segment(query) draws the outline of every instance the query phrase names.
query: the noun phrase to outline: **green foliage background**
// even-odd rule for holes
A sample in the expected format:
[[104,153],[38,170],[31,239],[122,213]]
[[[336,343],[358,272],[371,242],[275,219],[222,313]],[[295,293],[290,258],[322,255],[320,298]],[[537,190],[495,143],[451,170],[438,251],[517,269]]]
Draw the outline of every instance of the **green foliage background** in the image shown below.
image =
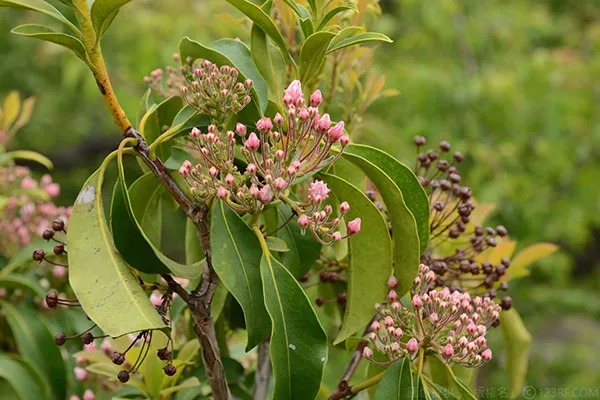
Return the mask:
[[[504,224],[522,247],[542,240],[558,243],[563,251],[532,266],[532,275],[512,285],[511,294],[534,338],[531,367],[525,384],[537,387],[594,387],[600,380],[600,365],[595,353],[600,350],[600,300],[596,294],[600,284],[600,193],[596,188],[600,173],[600,4],[594,0],[382,0],[384,14],[372,29],[387,33],[396,43],[379,47],[374,69],[387,76],[386,87],[400,90],[401,96],[378,99],[352,133],[354,141],[373,144],[408,162],[414,155],[411,137],[424,134],[432,144],[444,139],[466,154],[465,176],[479,201],[498,204],[493,221]],[[39,98],[32,123],[23,130],[11,146],[35,150],[50,156],[57,165],[55,179],[64,189],[59,204],[71,204],[80,187],[110,149],[114,149],[120,138],[97,93],[95,82],[81,62],[59,47],[9,34],[10,28],[20,23],[48,23],[43,16],[4,8],[0,14],[0,99],[12,89]],[[238,14],[224,2],[138,0],[125,7],[102,44],[113,83],[126,111],[133,116],[145,87],[142,78],[155,68],[168,64],[180,38],[186,35],[206,43],[226,35],[248,38],[248,26],[238,24],[220,13]],[[480,384],[498,388],[507,387],[502,371],[503,361],[498,348],[495,364],[488,366],[480,375]],[[501,398],[499,391],[483,393],[486,398]],[[55,6],[69,13],[58,0]]]

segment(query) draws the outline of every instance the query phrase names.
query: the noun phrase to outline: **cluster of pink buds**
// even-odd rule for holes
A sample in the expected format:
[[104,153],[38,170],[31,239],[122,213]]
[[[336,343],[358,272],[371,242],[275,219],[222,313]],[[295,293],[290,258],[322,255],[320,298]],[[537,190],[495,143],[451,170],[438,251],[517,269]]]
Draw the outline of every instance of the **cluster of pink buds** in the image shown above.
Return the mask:
[[[489,327],[497,323],[501,307],[488,297],[471,297],[468,293],[452,292],[446,287],[441,290],[429,290],[436,278],[435,273],[422,263],[410,292],[412,305],[405,305],[394,290],[398,282],[393,276],[388,283],[391,290],[387,296],[387,302],[376,307],[380,318],[372,323],[369,338],[374,348],[391,359],[383,364],[389,364],[408,355],[414,358],[420,348],[437,353],[445,362],[459,364],[466,367],[478,367],[484,362],[492,359],[492,351],[487,346],[485,336]],[[364,347],[363,356],[374,362],[372,348]]]
[[237,114],[251,101],[250,92],[254,82],[250,79],[246,79],[243,83],[238,81],[239,73],[237,69],[224,65],[219,68],[217,65],[207,60],[203,60],[201,67],[192,67],[192,72],[189,77],[187,74],[183,74],[188,80],[187,84],[181,87],[183,96],[190,107],[202,114],[206,114],[221,127],[228,115]]

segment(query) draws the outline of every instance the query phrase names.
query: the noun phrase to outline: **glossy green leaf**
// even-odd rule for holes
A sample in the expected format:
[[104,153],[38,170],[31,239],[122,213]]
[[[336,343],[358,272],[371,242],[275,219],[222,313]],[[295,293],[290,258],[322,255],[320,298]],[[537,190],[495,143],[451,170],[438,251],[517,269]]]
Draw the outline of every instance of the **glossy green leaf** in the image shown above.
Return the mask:
[[29,308],[21,306],[17,307],[0,300],[0,306],[8,324],[11,330],[19,352],[24,359],[34,365],[39,369],[43,380],[51,384],[53,399],[63,399],[67,397],[67,375],[66,368],[59,349],[54,343],[54,339],[49,329],[46,321],[40,314]]
[[294,61],[288,51],[285,40],[278,28],[270,17],[258,6],[246,0],[225,0],[243,13],[261,28],[271,39],[274,43],[281,51],[284,56],[290,63],[294,64]]
[[0,287],[9,288],[13,289],[16,288],[32,292],[33,294],[42,298],[46,297],[47,291],[43,288],[37,282],[20,275],[0,275]]
[[86,314],[109,336],[116,337],[129,333],[147,329],[164,329],[165,325],[127,265],[118,252],[109,231],[103,209],[102,190],[105,169],[108,161],[106,161],[85,183],[75,202],[69,222],[67,241],[69,245],[69,281]]
[[414,379],[411,367],[411,362],[409,357],[405,357],[402,361],[398,361],[389,366],[383,378],[379,384],[374,400],[411,400],[417,396],[415,396]]
[[273,367],[274,385],[273,399],[305,400],[314,399],[318,393],[328,355],[327,337],[309,300],[301,286],[284,266],[268,254],[261,258],[260,269],[263,283],[265,304],[273,325],[270,347],[271,362]]
[[421,253],[422,254],[427,248],[429,240],[429,200],[425,191],[412,170],[387,153],[383,151],[370,146],[355,144],[350,144],[344,150],[343,155],[348,155],[348,157],[361,157],[377,167],[390,177],[402,192],[404,202],[414,217],[418,231]]
[[[243,44],[229,39],[216,42],[209,46],[205,46],[198,42],[193,40],[188,37],[184,37],[179,44],[179,49],[182,61],[190,57],[194,60],[199,59],[206,59],[220,66],[227,65],[235,68],[239,71],[238,80],[242,82],[248,78],[246,74],[250,74],[256,78],[261,91],[261,95],[264,99],[259,96],[258,89],[256,85],[252,88],[250,94],[258,114],[262,116],[261,104],[268,101],[268,92],[266,84],[253,62],[250,55],[249,49]],[[216,43],[221,43],[217,45],[228,50],[228,55],[224,54],[217,48],[211,48]],[[243,61],[239,67],[235,62],[237,60],[238,62]],[[233,55],[235,59],[229,58]],[[230,42],[238,43],[235,45]]]
[[300,25],[305,38],[307,38],[313,34],[314,32],[314,25],[312,19],[309,17],[305,18],[300,18]]
[[[285,4],[289,6],[294,12],[297,16],[302,17],[303,15],[301,12],[301,11],[298,4],[297,4],[292,0],[283,0]],[[264,4],[263,6],[263,11],[264,9]],[[267,11],[266,11],[267,13],[269,12]]]
[[532,338],[517,311],[513,307],[509,310],[500,312],[501,327],[504,339],[506,370],[509,376],[511,391],[511,398],[516,397],[520,394],[525,383],[527,372],[530,350],[532,342]]
[[276,252],[287,252],[290,250],[286,242],[283,240],[277,237],[270,236],[266,238],[267,245],[269,249],[270,250]]
[[313,34],[306,39],[301,47],[299,69],[300,67],[300,79],[304,84],[317,77],[317,75],[322,65],[325,61],[325,57],[327,49],[331,41],[335,36],[335,34],[330,32],[321,31]]
[[73,24],[61,13],[54,6],[43,0],[0,0],[0,7],[8,7],[21,8],[39,12],[47,15],[67,25],[72,31],[76,33],[78,37],[81,37],[81,33],[77,27]]
[[[127,190],[123,184],[125,178],[123,164],[119,161],[119,175],[113,196],[113,201],[111,209],[111,220],[114,240],[118,250],[126,261],[135,268],[146,273],[157,273],[170,271],[177,276],[189,279],[198,278],[202,273],[204,262],[197,262],[189,265],[178,263],[164,254],[147,233],[142,226],[143,221],[150,229],[149,233],[155,236],[160,234],[161,224],[155,225],[157,221],[152,220],[158,211],[154,208],[159,207],[161,194],[164,190],[158,179],[150,172],[139,178],[136,185]],[[133,212],[134,204],[137,212]]]
[[[183,107],[184,100],[180,97],[175,96],[167,99],[156,105],[151,106],[143,118],[139,128],[140,132],[144,137],[148,144],[152,144],[163,132],[165,127],[171,127],[172,122]],[[168,157],[168,148],[164,145],[158,147],[156,154],[162,159],[166,160]]]
[[[281,263],[291,272],[294,277],[298,278],[306,274],[310,268],[315,262],[320,254],[322,246],[310,233],[302,234],[296,216],[276,233],[277,237],[285,241],[290,251],[280,254]],[[291,217],[292,213],[291,209],[283,204],[277,205],[277,223],[279,227]]]
[[7,160],[27,160],[37,162],[45,167],[50,170],[54,168],[52,161],[46,157],[39,153],[33,151],[25,150],[17,150],[9,152],[0,155],[0,164],[4,163]]
[[131,210],[140,227],[151,242],[157,246],[161,245],[161,238],[163,221],[162,212],[162,197],[167,191],[150,172],[139,178],[132,183],[128,190],[131,203]]
[[262,253],[260,244],[251,229],[241,218],[221,201],[218,201],[213,208],[211,222],[211,240],[212,260],[214,269],[225,286],[243,308],[248,333],[247,352],[269,336],[271,326],[265,307],[259,268]]
[[[29,366],[18,360],[9,358],[5,356],[0,355],[0,383],[5,380],[14,392],[18,399],[25,400],[45,400],[51,397],[51,393],[47,392],[47,388],[31,370]],[[0,387],[0,392],[5,400],[10,400],[11,398],[7,390]]]
[[365,32],[365,28],[358,26],[349,26],[340,30],[337,35],[332,41],[330,44],[330,47],[334,47],[339,43],[343,41],[360,33],[361,33]]
[[261,113],[266,112],[268,104],[268,90],[266,82],[254,63],[250,50],[245,44],[239,41],[231,39],[223,39],[212,43],[210,46],[213,49],[218,51],[228,57],[236,68],[248,78],[253,79],[253,86],[252,91],[255,91],[258,98],[258,103],[260,107]]
[[106,32],[119,11],[120,8],[130,2],[132,0],[95,0],[91,8],[91,17],[93,25],[97,35],[97,40],[100,40]]
[[332,19],[338,14],[342,12],[350,10],[354,12],[358,12],[358,9],[353,5],[343,5],[334,8],[327,12],[321,20],[317,29],[317,31],[321,31],[327,24],[327,23]]
[[[322,177],[340,201],[347,201],[350,205],[350,210],[346,216],[346,223],[356,218],[362,218],[361,231],[349,238],[350,258],[348,270],[348,292],[346,310],[343,325],[333,344],[340,343],[358,331],[363,329],[375,313],[375,304],[383,300],[387,291],[387,281],[392,271],[392,244],[386,220],[373,203],[368,199],[364,193],[341,178],[328,174],[321,174]],[[378,257],[373,257],[374,253]]]
[[35,24],[23,24],[25,25],[20,25],[11,30],[11,33],[22,36],[29,37],[57,44],[70,50],[75,53],[75,55],[87,64],[89,64],[83,43],[77,38],[71,35],[55,31],[46,26]]
[[185,246],[186,260],[186,264],[196,263],[204,259],[205,257],[200,241],[198,237],[197,230],[193,222],[188,218],[186,221]]
[[381,42],[392,43],[393,41],[387,36],[381,33],[367,32],[368,33],[363,33],[353,36],[334,44],[327,51],[327,55],[338,50],[348,47],[364,43],[373,42]]

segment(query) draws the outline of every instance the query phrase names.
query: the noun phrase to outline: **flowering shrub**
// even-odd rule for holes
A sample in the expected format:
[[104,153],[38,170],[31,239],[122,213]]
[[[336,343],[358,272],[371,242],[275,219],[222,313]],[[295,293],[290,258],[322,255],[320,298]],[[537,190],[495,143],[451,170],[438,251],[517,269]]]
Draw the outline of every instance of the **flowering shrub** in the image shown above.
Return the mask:
[[[473,398],[472,388],[457,379],[450,365],[476,367],[493,357],[484,335],[510,307],[510,298],[497,306],[495,289],[506,290],[502,277],[509,263],[480,260],[508,234],[504,229],[485,230],[476,224],[468,248],[456,248],[445,243],[471,234],[470,221],[476,206],[454,163],[463,160],[459,152],[446,162],[433,150],[421,155],[415,172],[388,154],[372,147],[351,142],[349,129],[382,90],[361,91],[359,106],[353,105],[355,87],[362,88],[353,64],[366,43],[391,41],[385,35],[367,31],[347,16],[360,10],[351,4],[308,2],[308,8],[293,1],[259,6],[245,0],[227,0],[249,18],[250,37],[220,40],[207,46],[188,38],[182,39],[175,60],[182,65],[152,71],[146,80],[150,88],[141,100],[136,127],[130,122],[111,86],[100,45],[124,1],[97,0],[90,6],[86,0],[62,1],[75,12],[75,24],[47,3],[4,0],[5,5],[31,9],[53,16],[73,31],[58,38],[45,27],[19,26],[12,32],[58,43],[75,52],[89,67],[123,140],[83,185],[72,209],[68,229],[60,219],[42,233],[43,239],[56,241],[53,252],[69,261],[53,262],[43,248],[34,251],[33,259],[67,267],[71,289],[64,294],[53,290],[44,297],[47,308],[81,307],[90,321],[76,333],[57,332],[53,343],[77,351],[75,379],[95,385],[93,392],[77,391],[87,397],[115,390],[119,382],[134,388],[132,396],[164,399],[189,388],[191,397],[275,399],[315,399],[322,389],[330,345],[358,343],[330,400],[349,398],[377,385],[376,399],[407,398],[401,393],[426,393],[427,398]],[[173,217],[174,209],[186,215],[184,262],[162,247],[163,228]],[[103,193],[106,168],[115,160],[119,173],[111,193],[110,218],[106,218]],[[339,86],[348,86],[347,119],[338,120],[330,99]],[[352,386],[348,383],[364,357],[383,370]],[[128,185],[124,156],[136,156],[144,174]],[[310,286],[335,283],[335,300],[311,293]],[[327,318],[313,307],[335,302],[343,319]],[[448,368],[442,377],[427,372],[440,361]],[[231,360],[230,344],[245,344],[245,350]],[[366,73],[366,86],[382,86],[382,80]],[[345,74],[356,77],[352,85],[338,77]],[[411,305],[400,298],[409,293]],[[93,348],[102,339],[103,350]],[[291,26],[281,13],[295,21]],[[316,274],[319,282],[308,282]],[[52,381],[51,369],[45,379]]]

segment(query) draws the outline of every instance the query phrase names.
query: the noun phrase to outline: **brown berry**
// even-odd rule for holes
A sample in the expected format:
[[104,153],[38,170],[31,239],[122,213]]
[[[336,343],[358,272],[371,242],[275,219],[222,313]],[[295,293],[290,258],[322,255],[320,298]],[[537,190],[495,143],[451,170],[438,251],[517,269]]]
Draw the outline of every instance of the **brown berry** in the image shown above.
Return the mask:
[[83,344],[88,345],[92,343],[94,339],[94,337],[92,333],[90,332],[85,332],[81,337]]
[[177,370],[175,366],[171,364],[169,364],[164,367],[164,373],[168,376],[172,376],[176,374]]
[[54,247],[53,251],[55,255],[59,256],[63,254],[65,252],[65,248],[63,243],[57,243]]
[[416,136],[413,138],[414,144],[418,146],[422,146],[426,144],[426,140],[425,137],[421,136]]
[[512,300],[510,296],[504,296],[503,298],[502,296],[501,302],[500,304],[503,310],[509,310],[512,306]]
[[52,229],[57,232],[64,230],[64,221],[61,219],[57,219],[53,222]]
[[61,332],[55,335],[55,344],[59,346],[60,346],[64,345],[67,339],[65,333]]
[[33,251],[33,260],[38,261],[42,261],[44,258],[46,254],[44,250],[40,248],[37,249]]
[[47,306],[52,309],[56,308],[58,301],[58,296],[56,292],[52,291],[48,293],[45,299]]
[[447,152],[449,151],[451,147],[450,143],[446,141],[442,141],[440,144],[440,148],[443,152]]
[[47,240],[47,241],[53,238],[55,233],[54,231],[50,229],[46,229],[43,233],[42,235],[43,239]]
[[117,365],[122,365],[125,361],[125,359],[124,354],[115,351],[112,356],[111,359],[112,362]]
[[117,376],[118,380],[122,383],[125,383],[129,381],[130,377],[129,371],[123,370],[119,372]]
[[318,306],[322,306],[324,303],[325,302],[323,297],[322,296],[318,296],[315,300],[315,301],[317,305]]
[[345,306],[347,302],[347,293],[345,292],[340,294],[337,297],[337,301],[341,306]]
[[171,352],[166,348],[162,348],[157,351],[157,355],[160,360],[165,361],[170,359],[171,357]]

